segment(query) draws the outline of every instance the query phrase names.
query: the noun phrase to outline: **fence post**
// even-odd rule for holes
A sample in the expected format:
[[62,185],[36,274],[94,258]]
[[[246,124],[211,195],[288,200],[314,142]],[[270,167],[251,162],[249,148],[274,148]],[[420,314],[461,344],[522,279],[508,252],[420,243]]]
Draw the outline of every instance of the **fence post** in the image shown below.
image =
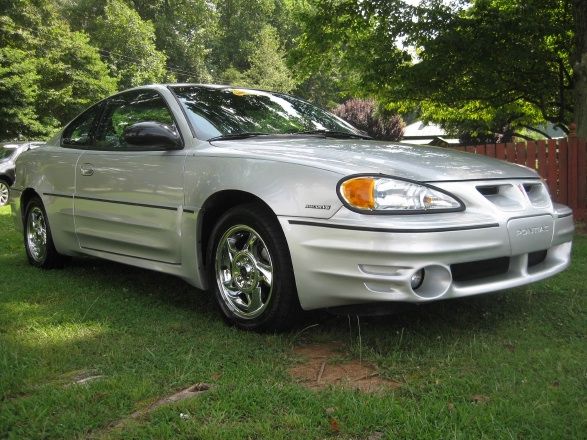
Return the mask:
[[568,161],[569,164],[568,169],[568,205],[575,210],[579,209],[578,200],[578,188],[579,184],[578,177],[578,149],[576,133],[576,124],[573,123],[569,124],[568,144],[569,148]]
[[569,146],[569,205],[575,212],[575,218],[583,220],[587,217],[587,172],[586,147],[586,140],[577,138],[576,133],[576,124],[572,122],[569,126],[568,142]]

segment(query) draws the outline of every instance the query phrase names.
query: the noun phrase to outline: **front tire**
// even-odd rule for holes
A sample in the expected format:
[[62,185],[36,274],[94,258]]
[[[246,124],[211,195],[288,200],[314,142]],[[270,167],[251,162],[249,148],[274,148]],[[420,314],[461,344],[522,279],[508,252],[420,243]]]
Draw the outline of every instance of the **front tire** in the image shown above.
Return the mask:
[[63,266],[65,258],[56,251],[53,241],[46,212],[40,197],[33,197],[26,206],[24,228],[24,243],[27,256],[29,263],[34,266],[45,269],[59,268]]
[[272,331],[285,329],[294,323],[301,310],[298,299],[290,256],[284,234],[273,213],[261,204],[252,203],[232,208],[222,216],[213,231],[208,248],[207,263],[209,279],[219,307],[226,321],[242,329],[261,331]]

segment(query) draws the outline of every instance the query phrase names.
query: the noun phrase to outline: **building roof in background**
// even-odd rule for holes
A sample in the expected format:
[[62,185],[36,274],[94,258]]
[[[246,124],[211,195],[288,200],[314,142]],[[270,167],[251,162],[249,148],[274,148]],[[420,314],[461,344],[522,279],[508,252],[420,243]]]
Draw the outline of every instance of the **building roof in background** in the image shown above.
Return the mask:
[[427,124],[422,121],[416,121],[411,124],[407,125],[404,130],[404,139],[411,138],[433,138],[439,136],[446,136],[446,131],[436,124],[431,123]]
[[535,126],[535,128],[541,131],[546,133],[550,138],[560,138],[567,137],[566,133],[558,127],[556,126],[552,123],[550,122],[545,123],[547,124],[542,124]]

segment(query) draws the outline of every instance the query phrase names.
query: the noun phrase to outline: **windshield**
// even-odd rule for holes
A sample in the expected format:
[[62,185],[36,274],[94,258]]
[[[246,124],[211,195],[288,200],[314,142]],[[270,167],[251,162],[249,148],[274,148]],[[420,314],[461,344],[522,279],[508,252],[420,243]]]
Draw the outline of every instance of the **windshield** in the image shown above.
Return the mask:
[[314,131],[327,131],[340,132],[352,135],[364,135],[345,121],[307,102],[289,95],[255,90],[235,88],[214,88],[199,86],[177,86],[172,88],[186,111],[187,115],[199,138],[207,140],[218,137],[249,133],[277,135]]
[[9,158],[13,155],[16,150],[17,149],[11,148],[0,147],[0,160],[5,160]]

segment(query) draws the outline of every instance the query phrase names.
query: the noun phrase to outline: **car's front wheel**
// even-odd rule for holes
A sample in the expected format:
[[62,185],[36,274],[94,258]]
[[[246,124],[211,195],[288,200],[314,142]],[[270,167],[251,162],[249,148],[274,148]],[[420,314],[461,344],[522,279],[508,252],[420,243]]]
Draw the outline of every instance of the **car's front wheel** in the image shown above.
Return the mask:
[[8,203],[9,197],[9,186],[7,182],[1,179],[0,180],[0,207],[4,206]]
[[24,243],[27,256],[29,263],[34,266],[46,269],[61,267],[63,265],[65,257],[58,253],[55,248],[45,209],[41,200],[39,197],[33,197],[26,206],[25,214],[24,235]]
[[209,278],[221,311],[227,321],[243,329],[267,331],[283,329],[293,324],[300,310],[291,261],[286,241],[280,226],[273,214],[260,204],[248,204],[233,208],[221,217],[212,234],[208,255],[207,265],[209,272]]

